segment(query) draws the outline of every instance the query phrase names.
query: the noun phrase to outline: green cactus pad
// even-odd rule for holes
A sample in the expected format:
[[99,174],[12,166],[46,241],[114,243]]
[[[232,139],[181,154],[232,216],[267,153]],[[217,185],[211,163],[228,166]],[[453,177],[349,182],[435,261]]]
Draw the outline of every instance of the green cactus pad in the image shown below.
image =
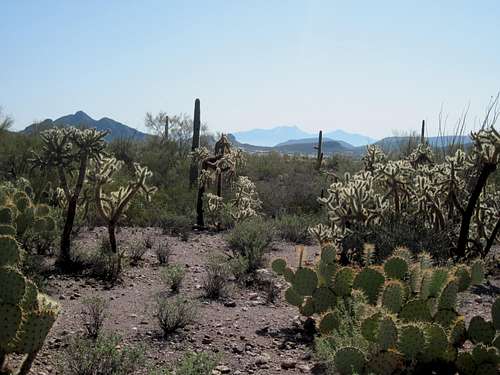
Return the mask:
[[454,323],[456,322],[458,315],[454,310],[438,310],[434,317],[434,321],[439,324],[444,328],[447,329],[451,328]]
[[1,224],[0,227],[0,236],[16,236],[17,233],[16,228],[10,225],[5,225]]
[[367,298],[369,303],[373,305],[377,303],[378,298],[383,285],[385,281],[383,274],[375,269],[370,267],[366,267],[361,270],[356,276],[353,283],[353,288],[363,291]]
[[420,292],[421,288],[422,280],[422,272],[420,264],[415,264],[410,267],[409,276],[409,283],[412,293],[416,294]]
[[377,337],[377,342],[379,346],[382,350],[387,350],[391,348],[395,348],[397,344],[398,338],[398,331],[396,325],[391,317],[388,316],[381,319],[378,326]]
[[13,215],[11,208],[5,207],[0,207],[0,224],[7,225],[12,225],[14,220]]
[[16,349],[20,353],[32,353],[39,350],[42,346],[56,318],[57,313],[48,312],[42,311],[44,312],[33,312],[24,317],[24,321],[20,328],[19,338]]
[[432,318],[429,307],[427,301],[420,299],[416,299],[408,302],[404,305],[399,315],[402,320],[410,322],[413,321],[421,321],[428,322],[432,320]]
[[401,280],[405,278],[405,277],[408,272],[409,267],[407,261],[403,258],[395,256],[392,256],[385,261],[384,266],[384,271],[386,276],[392,279],[397,279]]
[[326,263],[327,264],[333,264],[336,262],[336,258],[337,254],[335,247],[332,245],[326,245],[322,248],[321,253],[321,258],[320,256],[321,261]]
[[455,309],[456,305],[457,297],[458,289],[459,291],[458,281],[454,279],[454,280],[449,281],[441,293],[439,297],[438,304],[438,310],[445,309],[451,310]]
[[374,374],[383,375],[391,375],[399,369],[403,368],[404,364],[404,360],[403,356],[399,353],[390,349],[389,351],[385,351],[379,352],[372,356],[368,362],[368,367]]
[[396,314],[400,311],[404,302],[405,294],[405,290],[404,292],[403,285],[398,281],[392,281],[387,283],[384,289],[382,296],[382,305],[389,311]]
[[457,369],[459,370],[459,374],[462,375],[474,375],[476,371],[476,365],[471,354],[467,352],[460,352],[457,357],[456,364]]
[[319,326],[318,328],[321,334],[327,335],[334,331],[338,329],[340,325],[340,321],[338,316],[335,312],[331,312],[324,315],[319,322]]
[[493,326],[494,326],[496,330],[500,330],[500,298],[497,298],[494,302],[491,309],[492,320]]
[[399,247],[393,250],[395,251],[392,254],[393,256],[402,258],[406,260],[408,264],[412,263],[414,259],[413,260],[413,256],[411,252],[408,248],[404,247]]
[[481,260],[477,260],[472,264],[471,269],[471,282],[473,285],[477,285],[483,283],[485,276],[484,264]]
[[0,290],[0,301],[6,303],[19,304],[23,297],[25,293],[26,287],[26,279],[17,269],[9,267],[0,267],[0,284],[2,287]]
[[35,284],[30,280],[26,279],[26,290],[22,301],[21,304],[22,309],[26,311],[33,310],[37,310],[38,308],[38,294],[39,296],[38,290]]
[[432,275],[429,286],[429,293],[428,297],[438,297],[443,289],[447,285],[448,277],[448,270],[442,268],[438,268],[433,270]]
[[424,361],[429,362],[444,357],[446,352],[448,348],[448,339],[446,334],[443,328],[438,324],[429,324],[424,330],[426,339],[426,343],[424,351],[423,356]]
[[292,283],[294,279],[295,274],[293,270],[290,267],[286,267],[283,272],[283,275],[286,281],[290,283]]
[[498,352],[497,352],[496,348],[491,347],[489,348],[482,344],[479,344],[474,347],[472,351],[472,356],[474,363],[478,366],[482,364],[487,363],[497,364],[499,360]]
[[305,296],[311,296],[317,287],[318,283],[318,279],[316,273],[312,270],[308,268],[299,268],[295,273],[294,278],[292,282],[294,289],[298,294]]
[[31,208],[27,208],[19,214],[16,219],[17,232],[20,233],[24,233],[29,227],[33,226],[35,218],[34,217],[34,210]]
[[299,308],[300,313],[305,316],[308,317],[312,316],[315,312],[315,307],[314,302],[312,297],[306,297],[304,302]]
[[290,304],[294,306],[301,307],[304,301],[304,297],[296,292],[293,287],[289,287],[285,292],[285,300]]
[[361,324],[361,332],[364,338],[369,341],[373,342],[377,342],[377,335],[381,318],[382,318],[382,313],[378,312],[363,320]]
[[315,290],[313,294],[314,305],[315,307],[315,312],[320,314],[325,312],[334,306],[337,298],[333,292],[329,288],[325,287],[320,287]]
[[405,325],[400,329],[399,339],[397,347],[400,352],[404,354],[407,358],[411,359],[415,359],[418,354],[421,353],[425,345],[425,339],[423,330],[419,326],[415,325]]
[[274,272],[279,275],[283,275],[284,271],[286,267],[286,261],[283,259],[275,259],[272,263],[271,267]]
[[450,336],[450,341],[452,345],[459,346],[463,344],[467,338],[467,330],[465,327],[465,320],[463,316],[459,316],[453,323],[451,327]]
[[319,281],[319,285],[330,286],[334,285],[333,284],[333,278],[336,272],[338,267],[336,263],[328,264],[322,261],[320,261],[317,266],[317,274]]
[[23,211],[31,206],[31,201],[27,194],[23,192],[17,192],[14,198],[17,209],[22,212]]
[[21,257],[18,245],[14,237],[4,235],[0,235],[0,266],[15,266],[21,261]]
[[11,343],[16,336],[20,325],[22,320],[22,312],[19,306],[12,304],[4,303],[0,303],[0,350],[4,350],[3,351],[8,353]]
[[495,335],[495,329],[492,323],[484,320],[481,316],[474,316],[471,320],[467,331],[469,339],[474,343],[482,343],[487,345],[491,344],[492,341]]
[[455,277],[457,278],[458,282],[458,292],[462,292],[466,290],[470,287],[472,281],[471,276],[469,270],[466,266],[462,265],[461,265],[459,266],[458,266],[455,272]]
[[358,374],[362,373],[366,363],[366,358],[364,353],[358,349],[354,347],[345,347],[336,351],[334,358],[334,363],[337,370],[340,374],[345,375],[350,375],[356,373]]
[[333,288],[334,291],[337,296],[349,296],[351,293],[353,282],[355,276],[355,272],[352,268],[348,267],[343,267],[336,273]]

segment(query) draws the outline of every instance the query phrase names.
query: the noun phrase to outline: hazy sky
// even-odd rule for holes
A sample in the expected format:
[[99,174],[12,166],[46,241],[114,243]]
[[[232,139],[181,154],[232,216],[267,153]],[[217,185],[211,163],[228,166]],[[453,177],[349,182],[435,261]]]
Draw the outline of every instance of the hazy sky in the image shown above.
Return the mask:
[[483,114],[490,97],[500,91],[500,1],[403,1],[246,1],[242,0],[212,1],[97,1],[48,1],[0,0],[0,106],[15,118],[15,129],[21,129],[32,121],[58,117],[81,109],[96,119],[106,116],[141,129],[145,112],[164,110],[170,113],[192,112],[195,97],[201,98],[202,118],[214,130],[233,131],[295,124],[307,131],[342,129],[377,137],[393,134],[393,130],[417,129],[422,118],[434,127],[442,105],[449,116],[449,127],[470,102],[471,125]]

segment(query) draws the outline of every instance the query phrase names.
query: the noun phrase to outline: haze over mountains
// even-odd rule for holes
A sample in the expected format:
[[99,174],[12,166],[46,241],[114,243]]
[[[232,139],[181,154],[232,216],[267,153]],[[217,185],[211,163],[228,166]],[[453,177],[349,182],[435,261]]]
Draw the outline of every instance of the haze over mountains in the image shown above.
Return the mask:
[[[239,142],[260,146],[265,146],[270,147],[279,145],[288,142],[303,143],[299,141],[306,139],[317,139],[318,135],[317,133],[309,133],[302,130],[296,126],[280,126],[268,129],[254,129],[246,131],[236,132],[232,133]],[[359,134],[346,132],[342,130],[326,131],[324,129],[323,134],[324,139],[330,138],[332,140],[345,142],[353,146],[361,146],[375,142],[375,140],[367,136]]]

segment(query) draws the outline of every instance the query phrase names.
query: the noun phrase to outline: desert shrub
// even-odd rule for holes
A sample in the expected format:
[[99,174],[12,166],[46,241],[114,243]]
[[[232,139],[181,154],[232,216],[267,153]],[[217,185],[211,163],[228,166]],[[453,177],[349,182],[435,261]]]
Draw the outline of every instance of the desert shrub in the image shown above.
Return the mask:
[[120,375],[131,374],[141,368],[144,360],[144,350],[140,347],[128,347],[121,349],[117,349],[122,340],[117,335],[101,335],[95,340],[80,337],[72,338],[67,346],[63,349],[61,354],[58,359],[58,365],[59,373],[65,375],[94,375],[98,374],[107,375]]
[[251,277],[250,276],[248,271],[249,267],[249,263],[246,257],[239,255],[237,255],[232,258],[228,260],[228,265],[230,272],[238,283],[243,284],[247,283]]
[[279,217],[276,221],[277,225],[277,231],[280,237],[285,240],[296,243],[301,244],[307,244],[311,242],[312,238],[308,230],[309,227],[317,224],[317,219],[318,218],[304,215],[283,215]]
[[183,215],[177,215],[173,214],[165,213],[158,220],[158,224],[163,231],[163,233],[180,237],[182,241],[187,241],[192,228],[193,219],[191,217]]
[[173,298],[166,298],[159,296],[157,300],[155,315],[162,330],[165,337],[181,328],[182,328],[192,323],[196,316],[197,312],[197,306],[192,302],[180,296],[177,296]]
[[174,264],[166,266],[161,272],[161,277],[164,283],[172,292],[177,293],[181,285],[185,275],[185,270],[183,266],[178,264]]
[[202,282],[202,286],[205,297],[212,299],[217,299],[223,297],[227,294],[229,279],[231,272],[230,266],[226,258],[221,255],[213,255],[208,260],[206,267],[206,273]]
[[180,362],[176,367],[175,374],[178,375],[200,375],[211,374],[217,365],[218,361],[218,356],[212,353],[200,352],[202,353],[188,353],[184,355]]
[[127,254],[130,260],[130,264],[135,266],[136,265],[143,260],[144,256],[146,253],[148,249],[147,245],[149,245],[144,241],[146,240],[140,240],[138,241],[134,241],[130,243],[127,250]]
[[142,241],[145,248],[149,250],[152,249],[155,243],[154,237],[151,235],[145,235]]
[[164,242],[158,244],[155,248],[155,253],[158,261],[160,265],[164,265],[168,264],[171,256],[173,252],[172,248],[168,242],[164,241]]
[[114,253],[108,240],[109,239],[103,237],[100,241],[99,247],[90,254],[87,258],[88,268],[91,275],[97,278],[113,283],[117,282],[120,278],[122,273],[122,263],[123,253]]
[[362,260],[362,250],[365,243],[370,243],[375,245],[375,261],[380,262],[384,260],[391,254],[393,249],[402,246],[407,247],[416,255],[424,251],[430,253],[435,260],[440,263],[444,263],[448,261],[451,255],[450,250],[452,246],[449,232],[445,230],[438,231],[425,225],[422,219],[417,216],[407,216],[388,214],[379,223],[375,223],[368,225],[354,225],[351,229],[350,233],[345,236],[341,243],[341,262],[345,264],[354,262],[359,264]]
[[100,333],[105,320],[107,316],[107,311],[108,305],[106,301],[102,298],[98,296],[92,296],[94,297],[89,297],[83,300],[81,315],[83,325],[88,337],[92,339],[97,339]]
[[227,237],[227,240],[230,246],[235,253],[242,256],[248,260],[248,272],[253,272],[257,269],[262,266],[263,258],[273,239],[275,231],[273,225],[269,222],[261,218],[252,218],[237,224]]

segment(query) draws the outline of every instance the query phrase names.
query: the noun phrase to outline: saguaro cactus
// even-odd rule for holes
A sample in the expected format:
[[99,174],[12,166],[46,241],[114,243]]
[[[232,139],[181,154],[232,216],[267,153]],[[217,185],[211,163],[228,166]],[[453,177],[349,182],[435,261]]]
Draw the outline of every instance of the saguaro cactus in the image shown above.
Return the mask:
[[[192,146],[191,151],[193,152],[199,147],[200,141],[200,130],[201,126],[200,111],[200,100],[197,98],[195,101],[194,115],[193,122],[193,131]],[[198,165],[196,161],[191,164],[190,173],[190,187],[195,186],[198,176]]]
[[323,161],[322,142],[322,132],[320,129],[318,139],[318,145],[314,147],[317,151],[317,162],[316,169],[319,170],[321,169],[322,159]]

